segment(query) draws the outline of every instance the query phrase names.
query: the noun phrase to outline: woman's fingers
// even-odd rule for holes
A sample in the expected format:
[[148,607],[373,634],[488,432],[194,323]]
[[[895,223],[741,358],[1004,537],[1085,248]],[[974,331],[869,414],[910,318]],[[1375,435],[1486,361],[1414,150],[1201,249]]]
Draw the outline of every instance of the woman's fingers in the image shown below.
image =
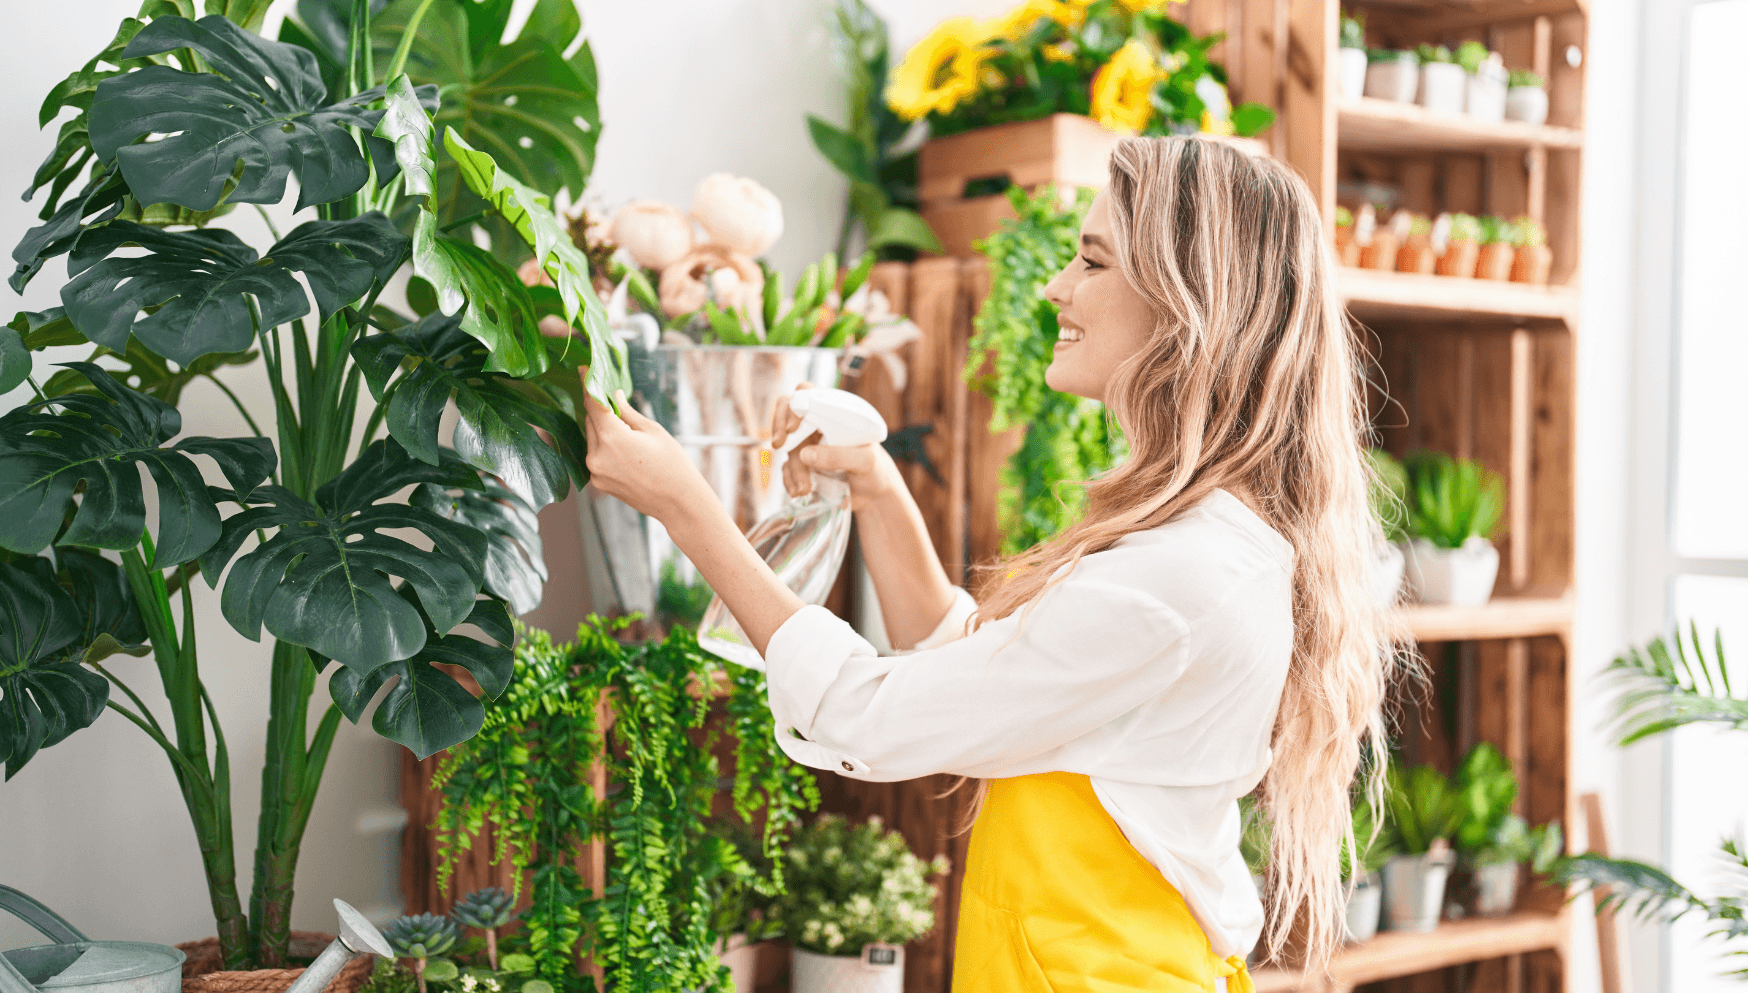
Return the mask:
[[850,472],[863,472],[872,468],[873,458],[870,445],[840,446],[813,445],[800,450],[800,461],[810,470]]
[[[778,399],[773,412],[772,435],[771,442],[772,448],[780,448],[790,433],[798,428],[801,422],[800,416],[794,413],[789,402],[790,396],[786,395]],[[812,383],[802,381],[795,386],[797,391],[814,388]]]

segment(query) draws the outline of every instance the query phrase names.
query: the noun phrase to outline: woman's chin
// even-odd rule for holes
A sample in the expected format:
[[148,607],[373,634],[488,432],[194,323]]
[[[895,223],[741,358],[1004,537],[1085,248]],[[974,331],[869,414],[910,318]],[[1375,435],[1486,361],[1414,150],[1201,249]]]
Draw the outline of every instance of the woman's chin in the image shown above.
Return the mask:
[[1045,385],[1053,391],[1082,397],[1087,399],[1102,400],[1102,390],[1095,384],[1088,384],[1084,376],[1076,375],[1073,369],[1058,355],[1046,369],[1044,377]]

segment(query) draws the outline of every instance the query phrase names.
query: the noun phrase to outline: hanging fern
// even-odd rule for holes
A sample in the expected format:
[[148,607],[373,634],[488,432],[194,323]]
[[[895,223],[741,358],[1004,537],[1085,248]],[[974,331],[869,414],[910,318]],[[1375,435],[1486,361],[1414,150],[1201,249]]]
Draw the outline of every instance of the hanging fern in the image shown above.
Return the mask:
[[[727,727],[738,739],[733,808],[751,825],[758,810],[765,810],[764,846],[772,852],[818,796],[812,777],[777,749],[762,675],[727,664],[700,649],[689,629],[677,628],[663,641],[628,646],[615,639],[632,621],[591,618],[580,627],[575,644],[556,646],[545,632],[527,631],[519,643],[512,686],[487,710],[486,724],[476,737],[451,751],[433,779],[444,797],[437,819],[439,884],[446,888],[461,854],[488,824],[498,838],[492,860],[512,865],[518,893],[527,875],[531,904],[505,944],[534,958],[536,976],[569,993],[593,988],[575,966],[582,955],[604,969],[610,989],[645,992],[694,990],[727,979],[714,950],[720,939],[716,909],[726,879],[768,895],[782,892],[775,866],[762,875],[709,828],[718,781],[711,690],[724,667],[728,668]],[[574,867],[597,837],[609,848],[607,879],[598,896]],[[596,799],[591,772],[604,762],[609,782],[606,799]],[[597,726],[604,698],[614,716],[608,729]]]
[[1073,204],[1065,207],[1053,186],[1029,196],[1017,186],[1007,193],[1019,217],[976,245],[988,257],[992,288],[975,319],[965,376],[967,383],[989,396],[993,403],[992,432],[1026,424],[1025,440],[1004,469],[999,507],[1004,553],[1012,554],[1042,542],[1078,518],[1084,504],[1081,489],[1060,483],[1084,481],[1113,464],[1124,448],[1101,403],[1053,391],[1043,382],[1058,335],[1057,309],[1044,298],[1044,286],[1076,256],[1080,226],[1094,193],[1080,189]]

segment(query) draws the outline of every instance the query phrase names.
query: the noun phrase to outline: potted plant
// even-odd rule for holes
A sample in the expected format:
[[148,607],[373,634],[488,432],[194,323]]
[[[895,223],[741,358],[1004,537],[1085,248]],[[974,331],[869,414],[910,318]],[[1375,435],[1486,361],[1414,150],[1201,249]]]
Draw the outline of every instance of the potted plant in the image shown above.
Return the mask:
[[1496,123],[1504,119],[1506,94],[1509,75],[1504,67],[1502,56],[1488,50],[1484,44],[1476,41],[1466,41],[1460,45],[1455,55],[1455,61],[1468,75],[1465,100],[1466,113],[1480,120]]
[[1521,216],[1514,221],[1517,236],[1510,276],[1511,281],[1546,286],[1551,268],[1552,254],[1546,243],[1546,231],[1541,223],[1528,216]]
[[1370,204],[1363,205],[1356,220],[1355,239],[1360,245],[1358,264],[1361,269],[1394,270],[1399,237],[1396,230],[1389,223],[1379,223],[1377,219],[1377,208]]
[[1421,66],[1421,82],[1418,103],[1429,110],[1440,113],[1461,114],[1465,108],[1467,74],[1462,67],[1456,64],[1449,49],[1442,45],[1421,44],[1415,51]]
[[1364,14],[1351,16],[1344,12],[1340,20],[1338,57],[1342,97],[1351,99],[1363,97],[1369,60],[1365,42]]
[[1351,885],[1346,906],[1347,939],[1351,942],[1369,941],[1376,933],[1381,920],[1383,888],[1379,873],[1395,854],[1395,843],[1376,817],[1369,796],[1355,795],[1352,813],[1355,857],[1344,842],[1341,854],[1343,880]]
[[1502,281],[1509,279],[1515,255],[1519,233],[1516,226],[1503,218],[1495,216],[1485,216],[1479,219],[1480,241],[1474,273],[1475,278]]
[[1371,570],[1371,585],[1373,596],[1381,605],[1390,606],[1398,600],[1405,569],[1405,558],[1401,543],[1407,539],[1406,522],[1407,473],[1402,464],[1382,449],[1368,448],[1366,452],[1371,476],[1369,491],[1370,508],[1378,524]]
[[897,992],[903,988],[903,944],[933,928],[936,887],[928,880],[949,871],[944,856],[927,863],[912,854],[901,835],[885,828],[878,817],[856,826],[840,815],[825,814],[795,833],[782,858],[788,892],[774,906],[785,937],[792,947],[791,988],[795,993],[830,993],[845,989]]
[[1389,771],[1385,806],[1390,834],[1401,849],[1384,864],[1384,926],[1392,930],[1433,931],[1441,915],[1446,881],[1455,859],[1448,842],[1462,815],[1457,794],[1444,774],[1424,765],[1406,773],[1393,764]]
[[1404,103],[1414,103],[1418,91],[1420,77],[1418,58],[1413,50],[1381,49],[1369,49],[1364,96]]
[[1548,98],[1543,77],[1534,71],[1526,70],[1513,70],[1509,73],[1507,95],[1504,113],[1506,119],[1536,125],[1545,124],[1548,114]]
[[1407,461],[1409,484],[1407,497],[1408,527],[1412,537],[1407,546],[1407,575],[1411,590],[1422,603],[1478,607],[1490,599],[1498,567],[1498,554],[1490,539],[1504,505],[1499,478],[1477,463],[1434,453],[1422,453]]
[[1523,819],[1510,812],[1518,793],[1518,782],[1509,761],[1490,743],[1483,742],[1472,748],[1460,764],[1454,781],[1464,813],[1453,837],[1461,868],[1468,877],[1466,888],[1471,911],[1488,917],[1508,913],[1514,906],[1521,865],[1528,863],[1536,873],[1546,872],[1561,853],[1564,840],[1557,821],[1531,829]]
[[712,929],[719,935],[718,956],[731,973],[731,990],[741,993],[754,993],[760,964],[781,934],[781,928],[771,909],[777,888],[770,881],[781,878],[761,838],[748,823],[737,818],[715,818],[708,829],[713,843],[730,848],[738,858],[722,858],[712,861],[713,872],[704,879],[714,911]]
[[[378,961],[358,993],[554,993],[554,984],[535,975],[536,959],[520,951],[497,955],[498,930],[514,920],[513,899],[500,888],[489,887],[472,892],[458,900],[452,915],[425,913],[400,917],[382,930],[385,938],[396,953],[397,959]],[[463,927],[478,929],[480,935],[465,935]]]
[[[1471,215],[1463,213],[1448,214],[1444,246],[1438,257],[1436,273],[1441,276],[1472,277],[1475,272],[1481,234],[1481,228],[1478,219]],[[1441,225],[1435,220],[1434,244],[1437,245],[1437,230]]]
[[1395,269],[1401,272],[1429,275],[1434,273],[1438,261],[1432,243],[1433,221],[1424,215],[1410,215],[1406,236],[1397,253]]
[[[49,259],[72,252],[60,309],[18,316],[8,328],[7,388],[30,381],[37,399],[0,417],[0,476],[12,510],[0,515],[0,583],[24,609],[9,637],[32,649],[0,674],[0,750],[11,773],[109,708],[130,720],[167,756],[194,825],[225,971],[289,964],[293,885],[304,831],[341,719],[357,721],[389,682],[371,726],[424,756],[466,739],[479,727],[484,705],[439,663],[463,666],[489,700],[510,673],[511,616],[537,604],[545,572],[531,535],[535,511],[584,480],[584,439],[575,419],[582,365],[598,399],[627,381],[600,304],[550,205],[549,193],[583,187],[595,131],[595,74],[586,44],[570,62],[561,53],[579,28],[503,43],[508,8],[481,15],[457,0],[419,4],[423,28],[401,21],[377,59],[370,40],[406,3],[379,16],[363,2],[317,37],[288,20],[282,42],[257,36],[266,3],[225,4],[231,15],[188,19],[159,4],[149,19],[127,19],[113,44],[52,92],[48,110],[76,109],[36,179],[50,201],[16,250],[20,292]],[[275,638],[263,688],[268,714],[252,888],[246,904],[237,883],[230,752],[199,670],[196,580],[221,593],[224,616],[246,639]],[[278,204],[293,172],[309,218],[259,252],[223,228],[207,226],[231,203]],[[217,382],[254,430],[240,439],[180,438],[179,391],[196,377]],[[510,46],[539,65],[524,76],[487,83],[469,68],[427,58],[470,21],[482,33],[475,60],[489,66]],[[150,706],[106,659],[117,651],[152,655],[165,700]],[[545,272],[556,288],[531,294],[505,261],[474,247],[475,224],[498,225],[500,250]],[[409,266],[435,288],[429,311],[406,313],[383,303],[384,288]],[[488,84],[495,101],[538,93],[515,126],[457,110]],[[254,411],[218,380],[225,368],[262,361],[267,385]],[[39,381],[28,353],[52,345],[89,345],[91,357]],[[439,445],[437,422],[452,397],[460,414],[453,449]],[[332,702],[311,727],[311,697],[325,668]],[[159,511],[149,522],[138,464],[151,466]],[[517,173],[471,146],[518,147]],[[562,338],[537,332],[540,317],[552,317]],[[545,127],[575,134],[555,148]],[[470,622],[490,643],[457,630]]]
[[1335,247],[1337,258],[1340,264],[1350,266],[1358,266],[1360,247],[1355,240],[1355,216],[1353,211],[1347,207],[1338,205],[1335,209],[1334,223],[1335,227]]

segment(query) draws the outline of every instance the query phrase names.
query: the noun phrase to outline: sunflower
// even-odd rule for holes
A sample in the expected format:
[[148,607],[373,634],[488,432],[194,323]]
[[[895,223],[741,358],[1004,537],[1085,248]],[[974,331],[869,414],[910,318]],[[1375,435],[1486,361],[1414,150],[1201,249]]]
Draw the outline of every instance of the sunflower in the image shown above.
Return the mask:
[[1096,73],[1091,86],[1089,115],[1100,123],[1115,130],[1137,133],[1146,126],[1152,115],[1151,92],[1160,75],[1160,69],[1149,49],[1139,41],[1129,40]]
[[1066,25],[1065,18],[1072,16],[1072,11],[1060,0],[1026,0],[1007,13],[986,22],[985,30],[990,37],[1014,41],[1021,40],[1040,19],[1049,18]]
[[915,120],[933,112],[945,113],[977,92],[983,64],[990,54],[985,44],[990,38],[986,24],[974,18],[962,17],[946,20],[911,49],[893,73],[885,95],[889,107],[905,120]]
[[1156,13],[1165,12],[1169,4],[1185,2],[1182,0],[1116,0],[1116,6],[1128,13],[1145,13],[1152,12]]

